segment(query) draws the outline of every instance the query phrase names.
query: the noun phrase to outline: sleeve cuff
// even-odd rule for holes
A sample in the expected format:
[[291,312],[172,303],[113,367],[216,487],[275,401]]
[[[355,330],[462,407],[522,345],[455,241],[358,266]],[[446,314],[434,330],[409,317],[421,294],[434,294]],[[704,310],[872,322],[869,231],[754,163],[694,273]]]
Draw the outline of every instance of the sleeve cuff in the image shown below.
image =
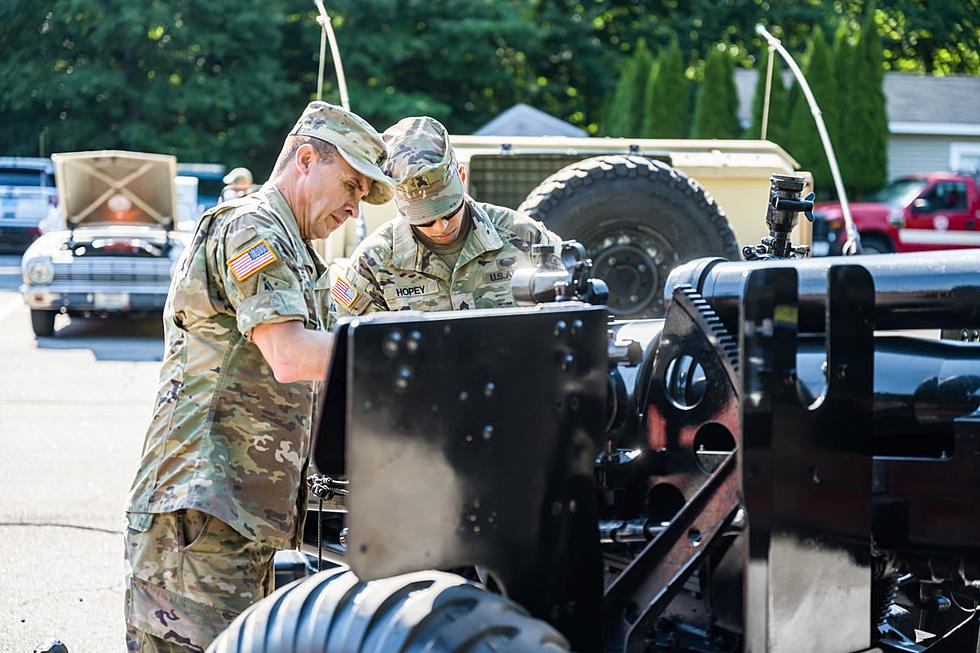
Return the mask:
[[251,342],[251,333],[253,328],[259,324],[283,322],[297,320],[305,321],[309,314],[309,310],[302,292],[293,290],[277,290],[253,295],[242,301],[237,310],[237,325],[239,330],[246,339]]

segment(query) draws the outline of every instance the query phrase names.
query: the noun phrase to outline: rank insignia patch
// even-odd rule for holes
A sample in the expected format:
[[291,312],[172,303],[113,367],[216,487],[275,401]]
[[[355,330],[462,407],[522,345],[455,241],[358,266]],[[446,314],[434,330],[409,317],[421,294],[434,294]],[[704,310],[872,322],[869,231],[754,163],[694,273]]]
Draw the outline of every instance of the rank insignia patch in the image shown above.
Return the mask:
[[279,259],[265,240],[261,240],[246,250],[227,261],[227,265],[238,281],[242,281]]
[[359,294],[358,291],[350,286],[344,278],[338,277],[335,281],[331,289],[332,296],[340,303],[349,309],[357,299]]

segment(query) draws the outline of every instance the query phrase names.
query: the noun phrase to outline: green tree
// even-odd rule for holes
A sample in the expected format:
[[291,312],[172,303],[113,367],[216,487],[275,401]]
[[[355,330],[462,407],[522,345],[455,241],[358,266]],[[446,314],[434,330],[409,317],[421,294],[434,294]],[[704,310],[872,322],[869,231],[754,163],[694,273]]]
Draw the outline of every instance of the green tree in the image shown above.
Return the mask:
[[761,137],[763,111],[769,55],[774,56],[766,139],[786,147],[786,141],[789,130],[789,109],[787,92],[782,72],[782,61],[777,53],[770,53],[768,47],[763,47],[757,69],[758,73],[753,100],[752,123],[746,135],[748,138],[757,139]]
[[299,111],[282,109],[296,89],[283,70],[278,57],[284,14],[260,0],[181,0],[134,3],[123,0],[54,0],[46,4],[26,0],[4,3],[0,9],[0,47],[6,55],[0,61],[0,119],[3,123],[0,151],[16,154],[37,154],[38,132],[44,129],[48,151],[117,148],[179,154],[185,160],[244,162],[268,156],[282,144],[268,135],[282,135]]
[[653,65],[653,58],[643,39],[640,39],[633,54],[625,60],[615,88],[606,108],[602,125],[603,134],[610,136],[636,137],[641,135],[644,123],[644,106],[647,95],[646,89],[650,78]]
[[[515,103],[528,100],[527,86],[537,84],[537,78],[524,46],[541,38],[540,29],[528,19],[526,4],[520,0],[500,0],[493,2],[473,2],[469,0],[443,0],[437,3],[420,0],[331,0],[330,5],[350,89],[352,108],[382,130],[406,115],[429,114],[443,122],[452,133],[469,133]],[[320,38],[315,29],[306,31],[317,46]],[[306,11],[308,0],[289,0]],[[331,97],[337,98],[331,84]]]
[[847,187],[854,171],[850,162],[860,158],[861,140],[853,140],[849,135],[848,121],[852,118],[850,108],[854,100],[854,74],[853,76],[855,50],[851,35],[851,29],[845,25],[841,25],[835,35],[833,47],[834,66],[837,74],[838,94],[841,109],[838,113],[837,139],[833,142],[843,180]]
[[738,99],[733,77],[734,64],[726,46],[713,47],[705,60],[703,80],[698,88],[691,134],[691,138],[717,138],[721,139],[738,138],[742,131],[737,115]]
[[[831,48],[825,39],[823,31],[818,25],[814,30],[804,60],[804,74],[823,117],[824,122],[833,143],[839,142],[837,131],[840,101]],[[815,189],[821,194],[832,193],[834,187],[829,165],[816,124],[803,92],[797,95],[796,105],[791,108],[790,131],[788,138],[789,153],[813,173]]]
[[849,100],[842,131],[842,140],[849,144],[846,153],[848,177],[844,180],[849,188],[857,197],[866,196],[882,187],[887,182],[887,155],[888,131],[887,112],[883,90],[882,48],[880,35],[872,11],[862,26],[858,42],[855,48],[852,71],[853,92]]
[[536,107],[584,129],[593,134],[598,132],[605,98],[609,97],[616,80],[607,72],[614,67],[619,55],[618,49],[610,48],[597,37],[599,30],[595,19],[604,11],[600,5],[573,0],[533,0],[529,19],[536,27],[539,35],[526,44],[526,55],[529,65],[523,77],[517,81],[527,92],[526,101]]
[[648,83],[645,116],[642,132],[644,136],[654,138],[685,138],[690,130],[689,98],[690,94],[689,83],[685,76],[685,67],[678,40],[675,35],[662,55],[658,65],[651,68],[651,75]]

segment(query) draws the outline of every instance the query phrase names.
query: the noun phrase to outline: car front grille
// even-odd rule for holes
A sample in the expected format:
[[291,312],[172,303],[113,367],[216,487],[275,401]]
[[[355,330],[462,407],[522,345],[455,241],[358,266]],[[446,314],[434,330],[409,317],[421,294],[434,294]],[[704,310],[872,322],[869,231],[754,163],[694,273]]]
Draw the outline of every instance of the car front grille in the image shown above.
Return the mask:
[[68,281],[102,283],[145,284],[169,284],[171,261],[165,258],[155,259],[115,257],[94,257],[90,258],[78,257],[69,262],[54,264],[55,271],[54,282],[64,282]]

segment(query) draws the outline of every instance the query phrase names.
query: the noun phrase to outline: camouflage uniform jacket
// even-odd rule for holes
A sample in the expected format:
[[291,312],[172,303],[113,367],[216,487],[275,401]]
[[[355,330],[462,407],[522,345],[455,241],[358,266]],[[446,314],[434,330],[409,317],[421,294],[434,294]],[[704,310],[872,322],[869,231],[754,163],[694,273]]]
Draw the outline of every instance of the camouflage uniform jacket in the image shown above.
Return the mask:
[[250,341],[251,330],[258,324],[302,320],[308,329],[324,329],[326,314],[322,302],[329,288],[324,263],[300,236],[294,216],[279,191],[268,184],[257,193],[221,204],[202,216],[193,239],[176,267],[164,313],[165,349],[156,404],[127,506],[131,527],[144,531],[152,514],[191,508],[217,516],[249,539],[278,547],[289,547],[298,529],[297,505],[305,502],[304,474],[307,460],[317,384],[308,382],[278,383],[259,349]]
[[399,217],[382,225],[356,248],[340,283],[344,292],[339,292],[335,281],[330,304],[332,318],[363,314],[376,311],[413,310],[431,311],[507,307],[514,304],[510,283],[513,270],[530,265],[530,248],[532,244],[551,243],[560,249],[561,239],[538,222],[521,213],[505,208],[466,199],[470,204],[471,227],[455,268],[451,270],[440,257],[416,241],[409,223]]

